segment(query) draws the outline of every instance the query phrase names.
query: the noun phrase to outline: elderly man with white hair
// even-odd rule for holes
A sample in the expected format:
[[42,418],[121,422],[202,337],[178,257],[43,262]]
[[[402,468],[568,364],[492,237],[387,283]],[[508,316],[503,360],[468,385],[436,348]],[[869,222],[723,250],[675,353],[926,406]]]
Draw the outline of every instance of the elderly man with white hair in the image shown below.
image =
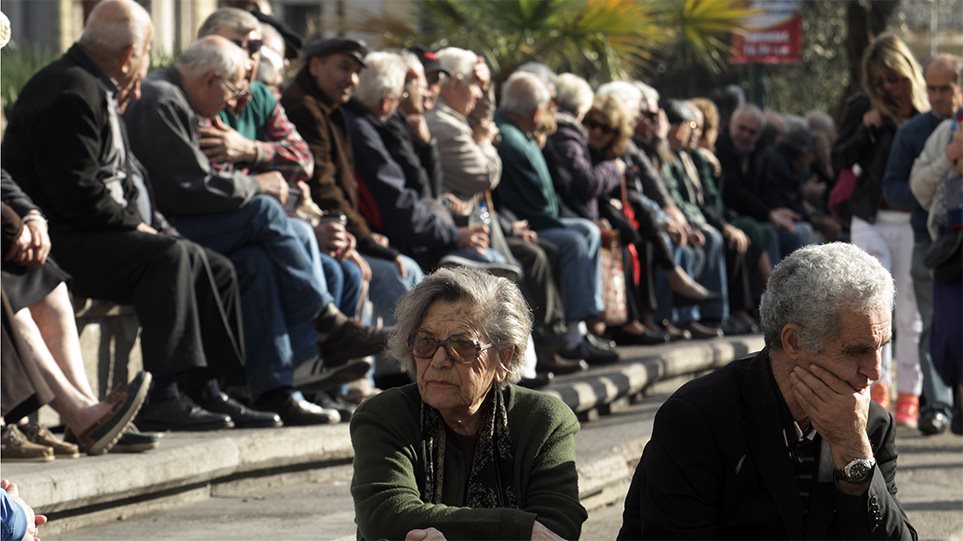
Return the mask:
[[896,498],[897,451],[894,419],[870,398],[870,387],[881,375],[881,349],[891,340],[891,312],[894,300],[894,280],[876,259],[851,244],[834,243],[798,249],[776,266],[759,305],[767,348],[684,385],[662,405],[627,495],[619,539],[713,538],[822,539],[917,539],[917,535]]
[[406,63],[399,54],[387,52],[374,52],[365,57],[365,69],[361,72],[357,89],[353,98],[345,107],[345,122],[354,160],[356,177],[373,199],[374,207],[365,209],[365,217],[373,229],[383,231],[394,245],[415,257],[424,267],[435,267],[443,256],[452,253],[481,262],[504,263],[488,246],[488,235],[483,225],[456,226],[448,210],[440,205],[431,205],[421,199],[419,193],[407,187],[404,172],[387,150],[376,128],[388,120],[396,111],[401,99],[407,68]]
[[588,219],[560,217],[558,199],[547,163],[533,135],[547,111],[550,99],[549,91],[537,76],[524,72],[516,72],[503,85],[500,106],[494,117],[503,139],[497,150],[503,162],[502,180],[498,190],[500,201],[518,217],[526,220],[536,233],[559,247],[564,306],[567,329],[564,337],[566,349],[561,355],[567,358],[582,358],[589,362],[612,362],[619,358],[610,343],[599,341],[586,332],[585,320],[596,320],[603,309],[599,253],[601,241],[598,227]]

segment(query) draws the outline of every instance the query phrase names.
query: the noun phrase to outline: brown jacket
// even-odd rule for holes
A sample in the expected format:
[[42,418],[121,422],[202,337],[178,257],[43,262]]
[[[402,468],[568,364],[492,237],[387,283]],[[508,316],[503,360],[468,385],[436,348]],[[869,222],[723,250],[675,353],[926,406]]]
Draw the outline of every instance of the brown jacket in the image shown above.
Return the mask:
[[310,147],[315,163],[314,172],[308,181],[314,201],[324,210],[343,213],[348,217],[347,229],[361,241],[371,235],[370,228],[358,208],[359,187],[354,175],[353,161],[344,121],[339,105],[329,105],[306,67],[299,71],[295,79],[282,94],[281,102],[289,119]]

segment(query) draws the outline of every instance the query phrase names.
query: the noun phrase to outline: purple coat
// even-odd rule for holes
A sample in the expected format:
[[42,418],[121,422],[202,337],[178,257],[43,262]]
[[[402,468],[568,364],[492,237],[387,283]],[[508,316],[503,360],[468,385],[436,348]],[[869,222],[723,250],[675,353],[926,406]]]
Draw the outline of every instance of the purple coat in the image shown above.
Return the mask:
[[620,184],[622,176],[614,160],[606,160],[593,165],[584,128],[570,115],[560,112],[557,119],[558,126],[557,131],[549,137],[548,145],[554,162],[553,173],[557,173],[556,187],[566,205],[573,211],[582,217],[597,220],[599,216],[597,200],[611,191]]

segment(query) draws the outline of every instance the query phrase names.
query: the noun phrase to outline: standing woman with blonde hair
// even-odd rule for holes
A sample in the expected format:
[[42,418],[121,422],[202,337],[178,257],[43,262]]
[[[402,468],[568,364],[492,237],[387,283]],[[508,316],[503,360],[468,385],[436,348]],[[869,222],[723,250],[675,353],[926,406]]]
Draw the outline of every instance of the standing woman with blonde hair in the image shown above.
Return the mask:
[[[910,277],[913,241],[909,208],[894,208],[882,198],[882,179],[885,172],[893,138],[899,126],[912,117],[929,109],[922,69],[902,40],[891,34],[882,34],[870,43],[863,57],[862,70],[864,92],[849,99],[841,126],[839,138],[833,148],[832,157],[836,169],[849,168],[857,172],[857,184],[847,206],[852,214],[851,239],[853,243],[878,259],[894,277],[899,294],[895,301],[896,357],[898,365],[896,386],[898,394],[895,415],[896,424],[916,427],[922,380],[919,364],[918,345],[922,326]],[[888,410],[891,394],[889,387],[893,349],[889,344],[883,350],[881,378],[871,389],[873,399]]]

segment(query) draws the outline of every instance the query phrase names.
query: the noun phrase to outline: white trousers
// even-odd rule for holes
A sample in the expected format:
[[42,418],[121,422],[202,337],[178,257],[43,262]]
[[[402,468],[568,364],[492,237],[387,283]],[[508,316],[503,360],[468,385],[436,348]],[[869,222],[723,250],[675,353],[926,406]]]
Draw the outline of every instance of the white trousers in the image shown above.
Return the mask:
[[922,376],[919,364],[918,346],[922,329],[922,323],[916,301],[911,277],[912,255],[914,241],[909,212],[880,210],[877,215],[876,223],[872,224],[856,217],[851,220],[851,242],[876,258],[893,275],[896,290],[894,324],[895,328],[894,347],[887,345],[882,354],[882,382],[892,383],[892,359],[895,354],[897,364],[896,389],[898,393],[921,394]]

